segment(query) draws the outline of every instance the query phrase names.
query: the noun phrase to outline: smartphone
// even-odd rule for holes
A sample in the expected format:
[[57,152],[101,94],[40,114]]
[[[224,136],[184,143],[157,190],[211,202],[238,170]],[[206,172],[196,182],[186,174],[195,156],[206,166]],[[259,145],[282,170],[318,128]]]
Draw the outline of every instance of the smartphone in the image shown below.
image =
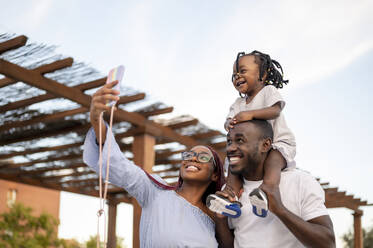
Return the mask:
[[[110,83],[114,81],[118,81],[118,84],[117,84],[112,88],[120,92],[121,90],[120,88],[121,82],[123,78],[125,67],[122,65],[119,66],[110,70],[109,75],[108,73],[106,84]],[[111,106],[117,102],[115,101],[111,101],[106,105]]]

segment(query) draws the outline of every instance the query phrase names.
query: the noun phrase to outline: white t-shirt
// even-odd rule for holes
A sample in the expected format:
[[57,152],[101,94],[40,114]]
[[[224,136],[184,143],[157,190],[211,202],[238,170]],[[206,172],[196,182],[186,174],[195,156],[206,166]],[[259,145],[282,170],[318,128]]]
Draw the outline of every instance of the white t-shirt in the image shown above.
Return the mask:
[[[235,238],[234,243],[234,248],[245,247],[285,248],[304,247],[283,223],[279,218],[269,211],[267,217],[263,218],[257,216],[253,214],[251,204],[248,196],[251,191],[262,183],[262,181],[250,181],[244,180],[244,191],[239,201],[243,204],[241,217],[234,219],[228,218],[228,223],[231,229],[234,229]],[[285,170],[281,173],[280,192],[283,205],[290,211],[301,218],[306,221],[328,214],[325,204],[325,195],[324,191],[320,185],[309,173],[294,168]]]
[[[285,102],[279,92],[275,87],[271,85],[267,85],[257,93],[251,101],[246,105],[246,99],[241,97],[237,98],[235,102],[231,106],[227,118],[232,118],[240,112],[245,111],[261,109],[265,108],[270,107],[279,102],[282,110],[285,106]],[[283,113],[281,112],[278,118],[272,120],[268,120],[272,126],[274,134],[274,139],[272,144],[273,148],[279,151],[287,161],[287,167],[295,167],[296,144],[294,135],[288,127],[285,120]]]

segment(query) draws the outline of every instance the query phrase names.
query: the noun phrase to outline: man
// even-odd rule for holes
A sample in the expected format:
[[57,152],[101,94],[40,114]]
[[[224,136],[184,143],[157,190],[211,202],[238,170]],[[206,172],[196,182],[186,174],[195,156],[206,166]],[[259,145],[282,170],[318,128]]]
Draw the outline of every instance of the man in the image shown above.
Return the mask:
[[[237,175],[241,175],[244,181],[243,191],[240,200],[243,205],[240,218],[232,219],[219,214],[216,223],[216,232],[219,242],[222,247],[318,247],[335,247],[335,239],[332,223],[324,204],[324,191],[316,180],[310,175],[297,169],[285,169],[281,174],[280,187],[271,191],[264,187],[263,191],[267,194],[269,205],[269,213],[264,219],[253,214],[248,194],[260,185],[263,178],[264,162],[271,148],[273,133],[271,126],[266,120],[254,120],[236,124],[229,132],[227,136],[227,156],[229,160],[231,172]],[[234,201],[233,193],[227,189],[219,194]]]

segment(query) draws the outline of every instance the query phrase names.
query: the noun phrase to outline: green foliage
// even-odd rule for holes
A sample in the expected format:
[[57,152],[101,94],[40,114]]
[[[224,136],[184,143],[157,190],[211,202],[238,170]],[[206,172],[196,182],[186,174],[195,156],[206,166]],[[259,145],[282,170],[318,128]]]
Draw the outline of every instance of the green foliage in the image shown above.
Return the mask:
[[32,216],[32,209],[21,204],[14,204],[10,211],[2,214],[0,214],[0,248],[33,248],[56,247],[63,247],[63,245],[57,237],[56,232],[58,224],[58,221],[54,219],[51,215],[44,213],[39,216]]
[[[373,247],[373,227],[371,227],[367,230],[363,228],[363,247],[365,248],[369,248]],[[350,230],[349,229],[348,233],[344,234],[342,237],[344,243],[344,247],[347,248],[353,248],[354,246],[354,233]]]
[[[97,246],[97,235],[93,235],[95,236],[90,236],[89,240],[86,243],[86,248],[96,248]],[[116,248],[125,248],[127,247],[123,244],[124,240],[123,238],[117,237],[117,244]],[[103,242],[101,242],[100,246],[101,247],[99,248],[104,247]]]

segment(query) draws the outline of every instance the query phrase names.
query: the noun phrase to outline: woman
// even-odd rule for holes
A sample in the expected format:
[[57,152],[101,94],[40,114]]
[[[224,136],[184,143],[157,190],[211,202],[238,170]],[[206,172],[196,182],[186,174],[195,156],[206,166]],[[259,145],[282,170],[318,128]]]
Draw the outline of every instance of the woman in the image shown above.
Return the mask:
[[109,181],[114,184],[125,189],[129,193],[136,198],[142,208],[142,214],[140,224],[140,247],[218,247],[215,235],[215,225],[212,219],[213,215],[205,205],[206,196],[219,190],[224,183],[224,176],[222,163],[214,149],[204,146],[195,146],[189,151],[183,153],[178,184],[174,187],[166,185],[160,177],[154,178],[126,158],[115,141],[113,134],[109,132],[100,117],[101,112],[111,110],[105,103],[110,100],[117,101],[119,92],[112,89],[116,82],[104,86],[93,95],[90,113],[91,122],[93,129],[89,130],[84,145],[83,161],[98,173],[99,169],[99,148],[97,144],[96,133],[99,138],[99,122],[102,121],[103,163],[103,177],[105,177],[105,168],[108,149],[105,141],[110,135],[112,142],[110,156],[110,166]]

